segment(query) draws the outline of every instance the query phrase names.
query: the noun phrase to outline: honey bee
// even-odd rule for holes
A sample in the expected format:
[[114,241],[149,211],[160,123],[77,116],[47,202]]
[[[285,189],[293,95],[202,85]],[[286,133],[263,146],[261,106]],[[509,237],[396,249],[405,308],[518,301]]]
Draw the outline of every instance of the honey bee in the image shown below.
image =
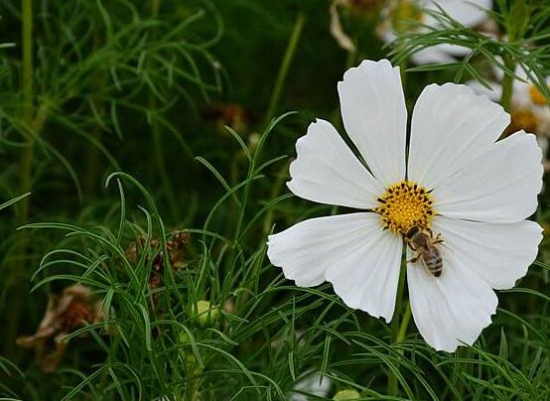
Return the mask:
[[417,256],[409,260],[408,262],[414,263],[420,260],[425,269],[430,272],[433,276],[438,277],[441,275],[443,268],[443,261],[441,253],[439,249],[436,245],[444,241],[440,238],[441,233],[434,237],[433,232],[429,229],[424,229],[414,226],[406,233],[405,240],[411,249],[417,253]]

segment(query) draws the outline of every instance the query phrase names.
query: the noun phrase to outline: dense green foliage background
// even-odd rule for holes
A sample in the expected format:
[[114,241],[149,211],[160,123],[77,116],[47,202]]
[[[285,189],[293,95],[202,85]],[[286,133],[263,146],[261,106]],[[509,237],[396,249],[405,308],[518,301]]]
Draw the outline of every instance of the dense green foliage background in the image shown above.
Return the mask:
[[[3,210],[0,228],[0,399],[45,400],[150,400],[163,396],[176,400],[237,400],[284,399],[301,379],[316,370],[333,379],[329,399],[337,390],[355,388],[366,399],[386,399],[389,371],[399,380],[398,394],[387,399],[514,399],[544,400],[550,398],[549,267],[545,264],[548,243],[544,241],[539,259],[515,290],[500,292],[500,310],[475,346],[451,354],[439,353],[426,346],[411,323],[404,342],[391,345],[388,326],[362,312],[349,310],[327,284],[315,289],[295,288],[265,257],[266,235],[308,217],[338,211],[290,197],[284,185],[296,141],[315,117],[327,118],[341,128],[336,87],[345,69],[365,58],[386,58],[395,47],[385,47],[375,34],[377,12],[349,13],[343,21],[359,45],[352,56],[340,48],[330,33],[330,1],[256,0],[110,0],[0,1],[0,198],[2,202],[31,191],[32,195]],[[72,338],[60,366],[52,373],[42,373],[33,360],[33,351],[15,346],[17,337],[34,333],[43,315],[48,297],[74,282],[88,284],[105,303],[108,323],[88,326]],[[443,68],[435,66],[408,70],[406,81],[407,102],[411,108],[422,87],[431,82],[471,80],[471,70],[481,72],[503,51],[516,62],[535,67],[538,74],[550,75],[548,44],[550,6],[532,1],[522,34],[537,38],[529,43],[484,44],[487,53]],[[181,269],[166,269],[161,288],[149,288],[151,262],[161,250],[168,266],[165,233],[185,229],[191,234]],[[201,324],[195,304],[207,299],[221,316]],[[515,10],[502,1],[494,8],[503,31],[510,26],[505,16]],[[128,261],[127,248],[144,237],[140,260]],[[542,194],[538,221],[547,225],[547,193]],[[403,64],[407,46],[390,55]],[[287,51],[292,36],[296,39],[294,53]],[[280,74],[287,53],[288,74]],[[297,110],[270,124],[273,118]],[[534,53],[525,53],[528,44]]]

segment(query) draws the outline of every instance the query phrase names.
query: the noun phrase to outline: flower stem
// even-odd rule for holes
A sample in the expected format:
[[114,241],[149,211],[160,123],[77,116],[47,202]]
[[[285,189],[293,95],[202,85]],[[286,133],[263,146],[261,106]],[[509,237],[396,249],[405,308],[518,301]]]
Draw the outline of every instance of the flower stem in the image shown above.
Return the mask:
[[[158,172],[160,176],[160,182],[170,210],[172,218],[177,222],[179,219],[179,207],[175,195],[172,183],[169,177],[168,171],[165,162],[164,148],[159,123],[156,117],[157,109],[157,99],[152,91],[149,94],[149,111],[151,114],[151,121],[150,121],[153,140],[153,148],[154,156],[157,166]],[[157,20],[161,1],[161,0],[151,0],[151,17]],[[154,40],[156,34],[156,30],[153,30],[151,34],[151,40]],[[152,64],[150,60],[148,64]]]
[[305,19],[305,14],[300,11],[294,24],[293,30],[286,49],[282,63],[280,67],[273,91],[270,99],[268,111],[266,115],[266,121],[268,121],[274,116],[281,94],[284,83],[291,63],[294,57],[297,45],[300,39]]
[[[410,318],[410,313],[408,317],[406,312],[401,323],[401,315],[404,288],[406,275],[406,268],[407,264],[405,259],[401,265],[398,285],[396,302],[394,314],[391,324],[391,345],[395,344],[402,340],[406,331],[406,327]],[[398,393],[398,385],[397,376],[389,369],[388,376],[388,396],[396,396]]]
[[[32,40],[33,32],[32,0],[22,0],[22,48],[23,52],[22,59],[22,72],[23,118],[24,126],[30,129],[33,117],[33,99],[34,95],[33,68],[33,44]],[[26,193],[30,191],[32,183],[32,164],[34,156],[33,146],[34,142],[33,134],[32,132],[27,145],[23,150],[20,163],[20,184],[22,193]],[[29,197],[21,200],[20,219],[21,225],[27,222],[29,210]]]
[[[33,25],[32,0],[22,0],[21,6],[22,24],[22,95],[23,105],[21,117],[24,131],[29,134],[26,146],[22,149],[19,174],[21,193],[29,193],[32,185],[32,166],[34,155],[33,147],[34,143],[33,116],[34,84],[33,79],[34,74],[33,65]],[[22,280],[28,259],[27,255],[29,246],[29,232],[25,229],[21,234],[19,245],[19,256],[13,267],[13,271],[19,275],[11,290],[10,314],[7,320],[7,328],[3,339],[8,348],[7,357],[17,364],[19,363],[19,355],[13,346],[18,332],[23,306],[23,298],[20,294],[22,290]],[[20,203],[19,224],[23,225],[27,222],[29,213],[29,197],[25,197]]]
[[404,93],[406,94],[406,85],[407,81],[406,79],[407,73],[406,73],[408,62],[408,61],[409,60],[405,59],[400,63],[399,67],[402,85]]
[[[86,178],[84,183],[85,193],[86,194],[91,197],[95,192],[96,187],[99,187],[97,181],[100,171],[100,153],[97,146],[90,146],[87,156]],[[103,71],[99,70],[94,74],[92,82],[94,93],[101,93],[101,91],[104,86],[104,75]],[[101,142],[102,132],[101,124],[97,123],[93,127],[91,131],[91,136],[99,143]],[[93,37],[93,41],[92,48],[95,53],[102,45],[103,37],[99,32],[96,32]],[[100,115],[103,115],[105,106],[103,100],[97,99],[93,101],[94,106]]]
[[410,322],[411,314],[411,306],[409,301],[406,301],[406,308],[403,316],[402,319],[396,342],[398,343],[403,341],[406,335],[407,330],[409,322]]
[[512,75],[515,71],[516,64],[514,60],[507,56],[504,60],[505,67],[513,73],[509,74],[505,72],[504,77],[502,83],[502,87],[501,104],[506,111],[510,110],[512,96],[513,94],[513,88],[514,76]]

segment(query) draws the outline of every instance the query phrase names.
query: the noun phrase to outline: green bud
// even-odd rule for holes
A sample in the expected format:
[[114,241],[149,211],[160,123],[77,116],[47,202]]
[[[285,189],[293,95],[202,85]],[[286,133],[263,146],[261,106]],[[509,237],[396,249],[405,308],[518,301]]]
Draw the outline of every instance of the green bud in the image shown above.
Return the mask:
[[216,306],[212,306],[209,301],[203,300],[198,301],[193,310],[193,314],[194,313],[198,322],[202,326],[207,326],[212,324],[218,320],[220,316],[220,309]]
[[358,391],[354,390],[342,390],[337,392],[333,398],[334,401],[346,401],[357,400],[361,398],[360,394]]
[[178,339],[179,344],[183,344],[186,345],[190,344],[190,337],[186,331],[182,331]]

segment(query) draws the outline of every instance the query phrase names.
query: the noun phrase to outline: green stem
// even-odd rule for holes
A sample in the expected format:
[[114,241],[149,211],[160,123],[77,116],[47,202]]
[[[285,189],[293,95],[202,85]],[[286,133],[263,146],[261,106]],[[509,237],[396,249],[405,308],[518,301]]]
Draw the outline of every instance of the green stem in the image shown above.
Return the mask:
[[399,67],[402,85],[404,93],[407,94],[406,89],[407,79],[406,81],[407,73],[406,73],[408,61],[405,59],[400,63]]
[[[33,25],[32,0],[22,0],[21,6],[22,20],[22,94],[23,102],[22,117],[23,129],[29,134],[26,146],[22,150],[20,165],[20,189],[22,193],[30,192],[32,184],[32,164],[34,155],[33,148],[34,143],[33,116],[34,85],[33,78],[34,73],[33,66]],[[19,275],[11,291],[11,303],[4,343],[8,351],[7,356],[15,363],[19,363],[19,355],[13,345],[18,334],[19,326],[23,304],[22,289],[22,279],[25,275],[29,238],[29,233],[25,230],[21,235],[19,246],[20,254],[13,266],[14,273]],[[29,212],[29,196],[20,202],[19,224],[27,223]]]
[[[156,119],[153,117],[151,122],[152,126],[152,132],[154,144],[154,153],[158,170],[160,175],[162,187],[163,187],[164,195],[166,196],[172,217],[175,221],[179,221],[179,210],[178,203],[176,200],[173,188],[164,160],[165,158],[162,138],[159,125]],[[149,102],[150,109],[154,115],[156,108],[156,99],[152,93]]]
[[[33,27],[32,0],[22,0],[22,48],[23,52],[22,67],[23,115],[24,126],[29,130],[32,124],[33,114],[34,83],[33,78]],[[34,155],[33,147],[34,141],[32,132],[27,145],[23,150],[21,158],[20,175],[21,192],[26,193],[30,191],[32,184],[32,163]],[[24,198],[21,203],[20,223],[23,224],[27,222],[29,211],[29,198]]]
[[[100,153],[98,147],[94,146],[90,146],[87,156],[87,162],[86,177],[84,185],[85,193],[89,196],[93,195],[99,187],[97,180],[100,170]],[[93,89],[94,93],[101,93],[104,83],[104,72],[100,70],[95,73],[93,80]],[[103,37],[99,32],[94,33],[92,51],[95,52],[102,46]],[[91,136],[99,143],[101,142],[102,132],[101,124],[97,123],[92,129]],[[101,116],[104,111],[104,101],[98,99],[94,101],[94,107]]]
[[[172,183],[169,177],[167,168],[165,162],[165,158],[162,138],[159,124],[155,117],[155,115],[157,108],[157,99],[152,92],[149,95],[149,107],[151,114],[151,127],[153,139],[153,149],[155,160],[160,177],[162,187],[168,203],[172,217],[175,221],[179,221],[179,210],[178,203],[175,196]],[[153,19],[157,19],[160,6],[160,0],[151,0],[151,16]],[[153,30],[151,37],[152,40],[155,36],[155,33]]]
[[[285,163],[281,170],[280,170],[276,176],[269,199],[274,199],[278,197],[281,193],[284,187],[284,184],[288,178],[289,163]],[[266,217],[263,224],[263,234],[260,240],[263,244],[266,238],[270,231],[272,227],[274,219],[274,209],[270,208],[266,213]]]
[[397,337],[396,341],[397,343],[401,342],[405,339],[408,326],[411,316],[411,306],[409,301],[406,301],[406,308],[404,314],[402,318],[401,324]]
[[502,87],[501,104],[506,111],[510,110],[512,95],[513,97],[513,88],[514,78],[513,74],[515,73],[516,64],[514,60],[507,56],[504,60],[505,67],[513,73],[509,74],[505,72],[504,77],[502,83]]
[[[390,330],[391,330],[391,344],[397,344],[400,340],[400,334],[402,331],[406,331],[401,323],[401,315],[404,288],[406,275],[406,261],[404,260],[401,265],[399,278],[395,308]],[[390,370],[388,372],[388,395],[395,396],[398,394],[398,383],[396,375]],[[403,320],[404,322],[406,317],[405,315]]]
[[282,88],[286,79],[290,65],[294,57],[297,45],[300,39],[305,19],[305,14],[301,11],[298,15],[294,24],[293,30],[286,49],[282,63],[280,67],[273,91],[270,99],[268,111],[266,117],[266,121],[269,121],[274,115],[282,92]]
[[151,3],[151,14],[153,18],[156,18],[158,16],[158,12],[160,5],[160,0],[152,0]]

